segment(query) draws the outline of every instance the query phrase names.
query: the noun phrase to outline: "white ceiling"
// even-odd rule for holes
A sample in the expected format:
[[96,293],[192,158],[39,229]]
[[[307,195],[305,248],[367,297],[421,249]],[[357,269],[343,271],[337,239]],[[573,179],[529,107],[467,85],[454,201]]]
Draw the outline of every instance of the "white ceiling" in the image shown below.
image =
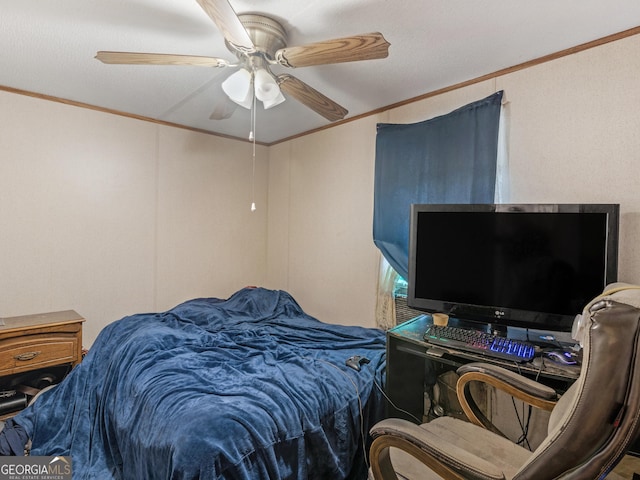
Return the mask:
[[[640,25],[640,0],[229,0],[236,13],[264,13],[284,24],[291,46],[379,30],[391,44],[388,59],[289,69],[274,66],[273,73],[291,73],[350,111],[346,119],[490,73],[632,28]],[[250,112],[239,107],[228,120],[208,119],[223,93],[220,84],[232,70],[190,66],[170,66],[106,65],[93,58],[98,50],[204,55],[236,60],[224,45],[222,34],[195,0],[0,0],[0,87],[8,87],[245,139],[250,127]],[[270,143],[328,125],[329,121],[291,98],[266,112],[261,107],[257,113],[256,137],[258,142]]]

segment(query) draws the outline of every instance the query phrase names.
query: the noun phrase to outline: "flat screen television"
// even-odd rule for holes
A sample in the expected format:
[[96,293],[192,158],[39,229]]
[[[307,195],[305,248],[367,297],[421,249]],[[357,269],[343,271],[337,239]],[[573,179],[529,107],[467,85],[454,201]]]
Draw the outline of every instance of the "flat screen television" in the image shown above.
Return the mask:
[[428,312],[444,312],[455,318],[483,323],[498,331],[509,326],[559,332],[570,331],[575,317],[589,301],[600,293],[606,285],[617,280],[619,205],[615,204],[413,204],[411,208],[409,251],[409,272],[407,302],[410,307]]

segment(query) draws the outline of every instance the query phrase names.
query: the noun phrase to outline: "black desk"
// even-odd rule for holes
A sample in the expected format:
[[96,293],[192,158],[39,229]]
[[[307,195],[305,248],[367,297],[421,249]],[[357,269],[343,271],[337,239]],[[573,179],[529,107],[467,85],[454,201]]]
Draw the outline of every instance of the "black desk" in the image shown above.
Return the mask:
[[412,417],[397,409],[403,409],[419,419],[424,417],[424,384],[427,360],[433,361],[439,372],[454,370],[467,363],[480,361],[498,365],[538,380],[562,393],[573,383],[580,373],[580,367],[555,365],[548,361],[541,363],[538,357],[531,362],[518,364],[488,356],[435,346],[424,341],[422,336],[431,322],[430,315],[421,315],[387,331],[387,355],[386,392],[390,399],[398,408],[388,404],[388,416],[402,418],[413,421]]

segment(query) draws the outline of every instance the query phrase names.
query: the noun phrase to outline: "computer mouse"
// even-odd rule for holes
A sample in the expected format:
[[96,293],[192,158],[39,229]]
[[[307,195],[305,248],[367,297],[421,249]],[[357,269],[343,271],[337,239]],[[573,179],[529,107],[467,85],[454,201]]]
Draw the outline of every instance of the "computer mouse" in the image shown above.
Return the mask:
[[543,352],[543,357],[550,359],[553,362],[563,365],[577,365],[578,363],[577,355],[573,352],[565,350],[559,349],[553,349],[551,350],[547,350]]

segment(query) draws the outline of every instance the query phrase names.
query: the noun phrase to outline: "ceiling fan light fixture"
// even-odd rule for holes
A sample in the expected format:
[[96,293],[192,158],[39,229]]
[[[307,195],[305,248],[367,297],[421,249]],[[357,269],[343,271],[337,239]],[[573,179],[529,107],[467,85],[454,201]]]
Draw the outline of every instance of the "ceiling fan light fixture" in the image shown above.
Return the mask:
[[281,93],[275,78],[264,68],[255,69],[254,78],[255,92],[257,99],[263,102],[275,100]]
[[248,70],[241,68],[236,72],[229,76],[221,85],[224,92],[231,100],[246,108],[250,108],[251,96],[251,89],[252,81],[251,74]]
[[284,102],[285,98],[283,94],[279,91],[277,96],[272,100],[264,100],[263,103],[264,109],[266,110],[276,106]]

